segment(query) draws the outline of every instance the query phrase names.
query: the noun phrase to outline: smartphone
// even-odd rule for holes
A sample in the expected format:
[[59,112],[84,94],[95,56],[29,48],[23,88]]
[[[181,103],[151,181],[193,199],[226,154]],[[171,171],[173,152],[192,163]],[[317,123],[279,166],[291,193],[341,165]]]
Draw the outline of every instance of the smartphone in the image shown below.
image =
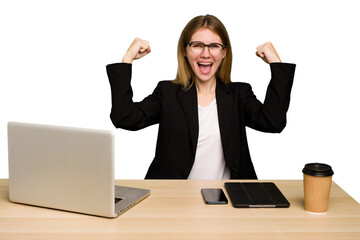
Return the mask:
[[220,188],[202,188],[201,191],[203,197],[206,204],[227,204],[228,202],[228,201],[222,189]]

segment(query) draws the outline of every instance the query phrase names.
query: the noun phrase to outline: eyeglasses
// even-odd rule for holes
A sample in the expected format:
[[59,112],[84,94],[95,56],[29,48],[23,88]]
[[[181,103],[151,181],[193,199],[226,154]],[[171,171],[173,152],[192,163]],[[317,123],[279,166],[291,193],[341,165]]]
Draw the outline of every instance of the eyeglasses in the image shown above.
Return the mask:
[[219,43],[214,43],[206,44],[200,41],[191,41],[193,42],[189,42],[188,44],[191,50],[194,54],[201,54],[205,47],[208,47],[209,51],[210,51],[211,55],[216,56],[220,55],[222,52],[226,47],[226,46]]

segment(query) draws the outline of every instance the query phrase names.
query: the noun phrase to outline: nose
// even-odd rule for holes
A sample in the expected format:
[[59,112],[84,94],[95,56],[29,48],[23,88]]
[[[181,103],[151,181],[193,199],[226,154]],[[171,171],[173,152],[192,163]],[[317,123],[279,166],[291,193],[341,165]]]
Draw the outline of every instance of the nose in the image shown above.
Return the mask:
[[211,53],[210,55],[210,50],[208,46],[205,46],[202,50],[201,55],[199,56],[204,57],[210,57]]

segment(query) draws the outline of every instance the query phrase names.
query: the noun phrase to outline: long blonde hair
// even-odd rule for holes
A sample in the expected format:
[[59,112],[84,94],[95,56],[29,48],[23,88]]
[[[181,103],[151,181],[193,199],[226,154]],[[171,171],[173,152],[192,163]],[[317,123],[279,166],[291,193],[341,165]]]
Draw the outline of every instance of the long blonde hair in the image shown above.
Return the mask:
[[174,83],[182,85],[185,90],[188,90],[192,85],[194,83],[195,75],[189,64],[188,60],[185,56],[185,49],[191,38],[194,33],[200,29],[204,28],[209,29],[219,35],[223,43],[226,47],[227,54],[220,65],[216,73],[216,76],[219,77],[224,84],[229,84],[231,81],[230,76],[231,72],[232,60],[232,53],[230,41],[227,31],[225,27],[219,19],[214,16],[210,15],[203,16],[198,16],[194,18],[186,25],[181,34],[179,39],[177,53],[178,65],[178,69],[176,77],[173,81]]

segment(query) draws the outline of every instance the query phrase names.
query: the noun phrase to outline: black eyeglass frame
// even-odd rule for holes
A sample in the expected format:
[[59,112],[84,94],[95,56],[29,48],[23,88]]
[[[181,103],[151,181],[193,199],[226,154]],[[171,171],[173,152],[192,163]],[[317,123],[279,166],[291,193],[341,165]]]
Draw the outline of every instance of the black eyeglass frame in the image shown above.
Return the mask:
[[219,43],[214,43],[206,44],[200,41],[193,41],[188,43],[184,46],[189,45],[191,47],[192,44],[196,43],[200,43],[204,45],[204,48],[207,47],[209,48],[210,46],[216,44],[216,45],[220,45],[222,48],[223,51],[227,46]]

